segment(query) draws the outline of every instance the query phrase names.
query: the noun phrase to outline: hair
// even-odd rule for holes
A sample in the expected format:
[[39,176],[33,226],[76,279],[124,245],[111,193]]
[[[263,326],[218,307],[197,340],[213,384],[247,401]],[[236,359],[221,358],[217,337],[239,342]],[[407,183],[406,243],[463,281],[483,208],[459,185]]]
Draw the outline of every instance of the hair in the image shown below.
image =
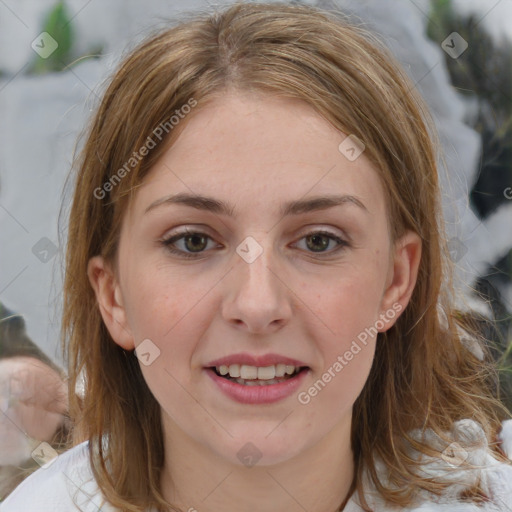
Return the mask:
[[[485,343],[463,313],[456,310],[451,266],[442,222],[437,169],[437,139],[428,110],[409,78],[375,35],[337,13],[302,5],[237,3],[218,12],[196,14],[190,19],[174,23],[151,35],[129,53],[111,78],[87,132],[85,143],[77,161],[73,200],[70,213],[66,259],[62,340],[68,357],[71,411],[75,426],[75,443],[88,438],[90,459],[94,475],[108,502],[126,511],[142,511],[152,506],[161,511],[169,506],[159,489],[164,457],[160,407],[144,381],[137,358],[114,343],[103,322],[97,301],[87,276],[87,265],[91,257],[101,255],[115,267],[122,218],[145,176],[174,139],[179,130],[167,129],[165,137],[143,156],[133,157],[158,127],[169,126],[169,119],[186,104],[196,103],[193,111],[176,127],[181,129],[203,106],[232,90],[303,100],[342,133],[354,135],[364,142],[366,155],[378,173],[385,187],[388,220],[393,241],[409,229],[421,236],[422,252],[416,284],[409,303],[392,328],[378,335],[374,363],[364,388],[354,403],[351,438],[355,467],[352,490],[357,490],[362,504],[369,510],[363,494],[362,472],[365,467],[379,493],[389,503],[405,506],[412,502],[419,489],[440,495],[444,484],[422,476],[408,453],[411,445],[422,454],[441,456],[434,449],[408,435],[412,429],[431,429],[444,439],[456,420],[470,418],[480,423],[498,460],[507,461],[496,440],[503,420],[511,415],[497,397],[496,365]],[[388,469],[393,487],[386,486],[378,477],[376,458],[380,458]],[[481,360],[469,348],[463,337],[471,336],[484,356]],[[80,374],[85,375],[85,395],[79,398],[74,391]]]

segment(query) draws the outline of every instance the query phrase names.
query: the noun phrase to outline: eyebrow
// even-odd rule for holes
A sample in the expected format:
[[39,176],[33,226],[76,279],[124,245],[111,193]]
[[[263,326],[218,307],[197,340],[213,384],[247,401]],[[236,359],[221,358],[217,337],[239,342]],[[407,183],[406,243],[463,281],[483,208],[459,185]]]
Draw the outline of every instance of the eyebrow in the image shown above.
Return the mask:
[[[162,205],[168,205],[179,204],[191,207],[199,210],[206,211],[221,215],[236,217],[234,206],[224,201],[207,196],[185,193],[178,193],[178,194],[166,196],[157,200],[147,207],[144,214]],[[348,204],[352,204],[357,206],[369,214],[368,210],[361,200],[352,195],[331,195],[327,196],[321,196],[287,202],[282,205],[280,212],[281,216],[296,215],[331,208],[337,206]]]

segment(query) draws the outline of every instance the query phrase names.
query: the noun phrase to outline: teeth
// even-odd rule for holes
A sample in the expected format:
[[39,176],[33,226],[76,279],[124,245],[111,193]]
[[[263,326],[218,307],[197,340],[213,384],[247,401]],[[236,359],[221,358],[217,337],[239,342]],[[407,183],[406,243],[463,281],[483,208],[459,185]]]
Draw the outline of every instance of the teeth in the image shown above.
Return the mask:
[[[216,367],[217,372],[221,375],[228,375],[233,378],[244,381],[249,380],[253,380],[266,381],[266,383],[271,383],[274,379],[283,377],[286,375],[292,375],[301,368],[290,365],[280,364],[263,367],[259,367],[247,365],[232,364],[231,366],[223,365]],[[258,384],[256,381],[254,384]]]
[[286,365],[285,372],[290,375],[294,373],[295,369],[295,367],[294,366]]
[[243,379],[257,379],[258,375],[258,368],[254,366],[242,365],[241,364],[240,371],[240,377]]
[[229,375],[234,378],[237,378],[241,376],[240,373],[240,365],[236,364],[234,364],[229,366]]
[[267,380],[245,380],[240,378],[235,380],[237,382],[244,385],[251,386],[264,386],[278,383],[281,382],[275,379]]
[[259,380],[271,380],[275,378],[276,370],[275,366],[269,366],[267,367],[259,367],[257,371],[257,376]]
[[275,376],[278,377],[282,377],[285,375],[286,369],[286,365],[282,364],[278,364],[276,365]]

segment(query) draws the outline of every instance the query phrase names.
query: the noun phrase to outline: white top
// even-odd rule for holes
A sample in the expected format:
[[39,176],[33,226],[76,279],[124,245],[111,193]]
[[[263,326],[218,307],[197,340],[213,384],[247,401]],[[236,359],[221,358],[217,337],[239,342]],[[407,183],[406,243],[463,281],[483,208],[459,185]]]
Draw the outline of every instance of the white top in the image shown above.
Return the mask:
[[[500,463],[493,457],[488,449],[483,430],[474,420],[462,420],[455,423],[453,431],[455,450],[459,449],[454,458],[435,459],[424,456],[425,463],[423,467],[426,476],[435,476],[452,484],[444,495],[440,498],[424,495],[424,503],[417,507],[403,511],[432,512],[491,512],[512,511],[512,464]],[[92,475],[88,455],[88,442],[86,441],[62,454],[46,467],[41,468],[24,480],[0,505],[0,512],[91,512],[119,512],[105,501]],[[480,477],[483,490],[492,500],[479,507],[475,504],[456,501],[456,494],[475,483]],[[378,512],[392,512],[392,508],[384,503],[371,485],[365,480],[365,496],[370,506]],[[505,451],[510,459],[512,454],[509,450],[512,446],[512,419],[505,422],[501,437]],[[458,457],[465,458],[482,469],[468,471],[460,471],[456,463]],[[364,512],[359,506],[356,491],[348,501],[343,512]],[[427,430],[426,440],[435,445],[435,439]],[[377,464],[378,470],[382,474],[386,473],[385,466]],[[416,452],[410,451],[414,457]]]

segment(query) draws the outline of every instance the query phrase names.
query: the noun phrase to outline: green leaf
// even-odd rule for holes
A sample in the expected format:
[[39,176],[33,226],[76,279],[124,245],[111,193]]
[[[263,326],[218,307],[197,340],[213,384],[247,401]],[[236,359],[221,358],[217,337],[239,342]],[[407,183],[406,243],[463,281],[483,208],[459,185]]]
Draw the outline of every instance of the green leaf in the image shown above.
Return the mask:
[[51,71],[61,71],[71,60],[71,51],[73,44],[74,35],[68,10],[64,1],[58,1],[47,15],[43,24],[42,32],[46,32],[52,36],[58,43],[58,47],[48,58],[44,59],[38,56],[31,71],[34,73],[43,73]]

